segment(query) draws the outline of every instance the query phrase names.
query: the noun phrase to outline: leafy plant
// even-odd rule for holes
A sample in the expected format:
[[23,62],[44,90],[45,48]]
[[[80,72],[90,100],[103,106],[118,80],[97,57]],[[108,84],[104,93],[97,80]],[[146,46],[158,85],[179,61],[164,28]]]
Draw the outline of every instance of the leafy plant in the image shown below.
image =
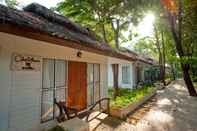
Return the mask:
[[5,4],[9,7],[11,8],[15,8],[19,5],[18,4],[17,0],[4,0]]
[[[192,78],[194,82],[196,82],[197,82],[197,76],[193,76],[193,78]],[[195,83],[194,83],[194,84],[195,84]]]
[[[119,96],[116,96],[118,97],[114,100],[111,100],[111,106],[116,108],[117,107],[124,107],[129,105],[130,103],[138,101],[139,99],[152,92],[154,88],[153,89],[153,85],[149,84],[147,84],[142,87],[143,88],[137,89],[121,88],[119,90]],[[113,90],[111,89],[110,88],[108,92],[110,97],[111,98],[112,98],[112,94]]]

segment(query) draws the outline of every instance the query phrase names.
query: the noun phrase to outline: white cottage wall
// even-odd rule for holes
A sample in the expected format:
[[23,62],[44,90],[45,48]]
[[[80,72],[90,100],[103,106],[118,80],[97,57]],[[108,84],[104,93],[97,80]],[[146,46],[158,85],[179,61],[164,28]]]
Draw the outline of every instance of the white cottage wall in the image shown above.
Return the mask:
[[101,88],[101,97],[107,97],[107,91],[106,93],[107,87],[107,60],[108,60],[106,56],[100,55],[93,53],[82,51],[82,58],[77,57],[78,50],[72,48],[60,46],[44,42],[30,39],[9,34],[0,32],[0,91],[0,105],[1,103],[0,110],[0,131],[39,131],[47,126],[51,126],[55,123],[52,121],[42,124],[40,123],[41,109],[41,100],[42,78],[42,71],[36,71],[38,72],[30,71],[11,71],[10,69],[11,61],[11,57],[13,53],[25,54],[30,55],[39,56],[42,58],[50,58],[68,60],[78,61],[92,63],[99,63],[101,66],[101,84],[100,82]]
[[[111,56],[108,60],[108,87],[113,87],[113,75],[112,66],[110,65],[115,64],[119,64],[119,79],[118,77],[119,83],[119,87],[124,88],[133,88],[134,86],[134,81],[133,83],[134,76],[134,72],[133,74],[134,69],[133,66],[133,62],[131,61],[121,60],[123,59],[111,58]],[[130,70],[130,83],[128,84],[124,84],[122,81],[122,66],[129,66]]]
[[[7,46],[8,48],[7,48],[4,46],[2,46],[6,44],[2,41],[0,41],[0,106],[0,130],[3,131],[7,131],[8,125],[8,115],[10,96],[11,78],[10,66],[10,60],[11,56],[9,52],[8,53],[9,47],[9,45]],[[8,40],[9,42],[9,39]]]

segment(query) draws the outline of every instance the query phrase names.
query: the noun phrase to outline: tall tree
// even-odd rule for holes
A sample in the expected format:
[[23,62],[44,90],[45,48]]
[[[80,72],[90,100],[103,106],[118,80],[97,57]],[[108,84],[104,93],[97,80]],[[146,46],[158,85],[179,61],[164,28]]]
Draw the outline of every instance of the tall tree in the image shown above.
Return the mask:
[[[159,61],[160,71],[160,78],[161,82],[165,85],[165,79],[166,69],[165,71],[166,64],[171,65],[175,64],[177,58],[175,57],[176,53],[173,46],[173,41],[171,41],[171,38],[170,33],[167,29],[166,31],[164,27],[165,26],[157,25],[159,23],[155,23],[154,28],[154,34],[156,34],[152,37],[147,37],[142,39],[134,46],[134,50],[137,52],[146,56],[148,56],[158,60]],[[176,70],[171,70],[174,71]]]
[[[195,39],[194,38],[194,31],[190,29],[192,28],[197,29],[196,25],[197,24],[193,23],[197,17],[196,12],[195,14],[196,8],[194,8],[194,6],[196,7],[197,2],[192,0],[162,0],[163,5],[164,5],[167,12],[169,22],[171,31],[174,39],[177,52],[180,58],[181,65],[183,72],[183,77],[184,79],[190,95],[193,96],[197,96],[197,94],[193,85],[189,71],[191,66],[190,61],[193,53],[193,49],[191,48],[189,47],[192,47],[196,44],[197,44]],[[189,23],[192,25],[187,25]],[[186,29],[188,31],[183,31]],[[188,44],[190,44],[190,45],[188,48]],[[192,13],[191,11],[192,9]],[[189,28],[189,32],[188,30]]]
[[117,11],[121,9],[116,9],[120,7],[121,0],[111,0],[113,1],[106,0],[108,1],[100,0],[93,0],[95,1],[89,0],[64,0],[63,2],[59,3],[56,9],[58,11],[64,15],[65,15],[71,18],[76,22],[78,22],[83,25],[91,29],[97,33],[98,38],[103,40],[107,43],[112,43],[112,41],[116,41],[114,39],[115,35],[113,34],[118,34],[118,28],[113,28],[117,25],[112,24],[114,25],[112,28],[111,24],[113,20],[114,22],[114,15],[119,15]]
[[165,60],[165,56],[166,58],[165,53],[164,34],[163,30],[161,30],[159,31],[157,26],[156,28],[156,24],[154,28],[155,32],[155,39],[156,39],[155,43],[158,51],[159,57],[160,74],[160,80],[164,83],[162,84],[166,85],[165,80],[165,63],[166,65]]
[[[145,9],[143,11],[142,4],[151,5],[151,3],[147,1],[141,0],[134,0],[130,1],[126,0],[63,0],[65,1],[59,3],[56,8],[56,10],[62,14],[71,18],[76,22],[78,22],[83,25],[90,28],[91,29],[97,33],[98,38],[103,39],[106,43],[110,43],[111,45],[115,45],[116,48],[120,48],[119,47],[121,43],[126,38],[122,34],[123,31],[128,30],[128,26],[132,23],[136,24],[137,23],[139,22],[143,15],[143,13]],[[153,0],[151,1],[155,1],[157,0]]]

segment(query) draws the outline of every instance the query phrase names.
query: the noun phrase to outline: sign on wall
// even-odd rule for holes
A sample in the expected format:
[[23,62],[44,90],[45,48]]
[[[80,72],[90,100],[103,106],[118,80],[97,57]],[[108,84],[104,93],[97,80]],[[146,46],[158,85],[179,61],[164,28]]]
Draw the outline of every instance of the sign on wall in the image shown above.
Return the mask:
[[24,70],[29,71],[40,71],[41,67],[41,57],[37,56],[27,55],[14,53],[12,57],[12,62],[11,69],[15,71],[24,71],[22,70],[26,71]]

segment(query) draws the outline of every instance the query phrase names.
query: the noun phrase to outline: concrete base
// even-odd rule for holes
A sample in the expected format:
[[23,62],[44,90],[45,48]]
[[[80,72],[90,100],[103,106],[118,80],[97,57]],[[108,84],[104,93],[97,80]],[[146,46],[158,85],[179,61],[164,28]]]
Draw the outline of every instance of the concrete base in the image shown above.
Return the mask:
[[86,122],[76,117],[76,118],[71,119],[59,124],[59,126],[63,128],[64,129],[66,130],[64,131],[89,131],[89,124]]

